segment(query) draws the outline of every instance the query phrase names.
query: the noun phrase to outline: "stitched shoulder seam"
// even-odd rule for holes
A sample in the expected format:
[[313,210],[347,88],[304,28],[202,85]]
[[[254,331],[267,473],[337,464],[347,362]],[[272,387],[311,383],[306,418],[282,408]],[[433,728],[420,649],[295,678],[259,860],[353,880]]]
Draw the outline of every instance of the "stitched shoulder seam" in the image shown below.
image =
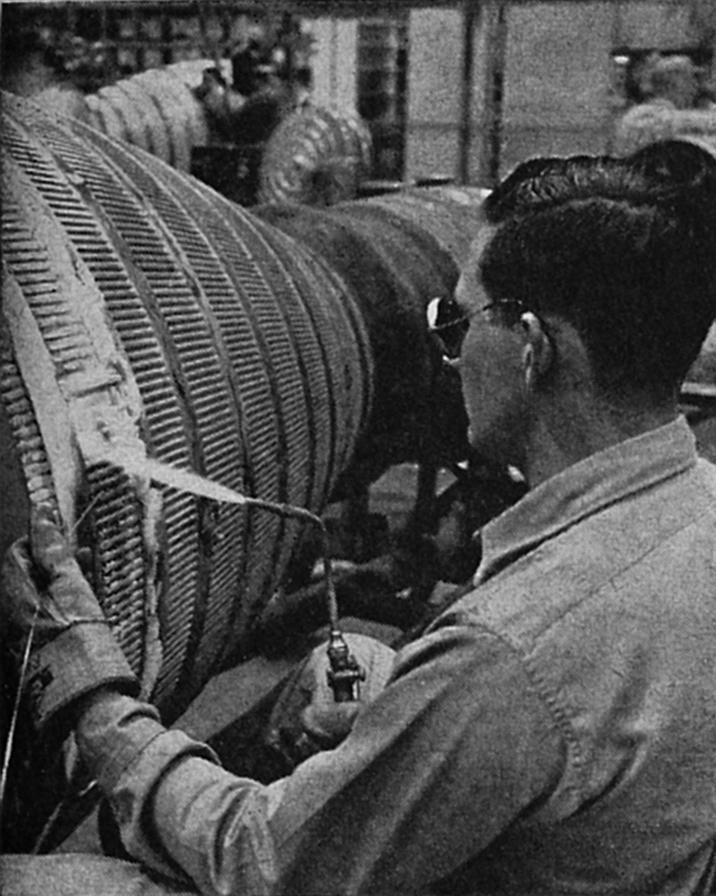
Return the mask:
[[557,697],[524,650],[508,636],[472,619],[464,620],[472,629],[481,631],[503,644],[518,660],[523,668],[535,694],[546,707],[557,729],[569,747],[579,786],[569,781],[566,789],[581,794],[581,783],[586,764],[584,755],[567,713]]

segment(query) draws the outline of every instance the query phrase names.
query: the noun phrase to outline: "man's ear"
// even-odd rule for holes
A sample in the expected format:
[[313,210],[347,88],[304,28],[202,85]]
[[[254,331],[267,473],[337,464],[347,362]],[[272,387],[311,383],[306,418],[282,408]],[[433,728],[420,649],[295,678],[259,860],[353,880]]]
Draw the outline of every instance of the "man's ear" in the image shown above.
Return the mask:
[[549,370],[553,362],[554,352],[552,342],[540,319],[533,312],[525,312],[520,319],[523,330],[525,343],[523,348],[522,359],[525,385],[528,391],[534,388]]

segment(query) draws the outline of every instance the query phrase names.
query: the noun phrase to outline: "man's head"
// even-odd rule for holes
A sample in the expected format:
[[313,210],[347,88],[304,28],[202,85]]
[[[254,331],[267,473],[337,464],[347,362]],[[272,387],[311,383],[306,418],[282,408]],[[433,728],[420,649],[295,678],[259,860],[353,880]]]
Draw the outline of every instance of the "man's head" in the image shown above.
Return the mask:
[[531,160],[521,165],[485,200],[485,223],[458,284],[456,299],[471,321],[461,353],[460,369],[473,446],[493,459],[520,464],[534,415],[564,399],[569,391],[573,398],[624,414],[674,409],[680,383],[694,360],[716,311],[716,160],[692,144],[674,141],[650,146],[630,158],[582,157]]
[[670,100],[677,109],[691,108],[695,106],[699,88],[698,69],[690,58],[685,55],[671,55],[659,59],[651,70],[650,81],[650,88],[652,95]]

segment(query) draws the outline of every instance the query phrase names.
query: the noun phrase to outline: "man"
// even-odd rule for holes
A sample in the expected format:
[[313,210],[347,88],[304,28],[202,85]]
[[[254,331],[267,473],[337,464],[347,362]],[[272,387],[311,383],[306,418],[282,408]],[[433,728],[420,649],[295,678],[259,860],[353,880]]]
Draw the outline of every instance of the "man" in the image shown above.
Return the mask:
[[236,123],[246,100],[239,93],[229,88],[220,70],[215,65],[205,69],[202,74],[202,82],[194,91],[197,98],[203,104],[214,140],[221,142],[235,142],[236,134]]
[[[483,529],[483,557],[471,592],[458,600],[418,639],[397,654],[387,687],[359,711],[352,729],[341,745],[308,758],[288,777],[266,786],[224,772],[206,747],[162,728],[150,708],[132,699],[134,683],[56,527],[42,515],[35,521],[31,549],[48,585],[43,605],[60,605],[67,627],[35,649],[31,693],[39,726],[57,724],[71,712],[80,753],[111,800],[129,853],[152,869],[193,882],[202,893],[381,894],[418,893],[706,893],[714,874],[716,842],[716,468],[697,459],[691,432],[677,412],[677,390],[713,318],[716,301],[716,163],[694,145],[663,144],[628,160],[580,158],[528,161],[495,190],[485,205],[485,222],[458,285],[455,326],[467,330],[458,361],[473,444],[486,458],[519,466],[532,487],[525,497]],[[6,565],[6,587],[17,619],[37,604],[26,553],[16,545]]]
[[647,100],[628,109],[617,124],[613,149],[616,154],[626,156],[651,143],[685,135],[699,136],[716,142],[716,116],[709,106],[696,107],[701,94],[700,71],[690,58],[684,55],[672,55],[659,58],[654,64],[648,80],[650,96]]

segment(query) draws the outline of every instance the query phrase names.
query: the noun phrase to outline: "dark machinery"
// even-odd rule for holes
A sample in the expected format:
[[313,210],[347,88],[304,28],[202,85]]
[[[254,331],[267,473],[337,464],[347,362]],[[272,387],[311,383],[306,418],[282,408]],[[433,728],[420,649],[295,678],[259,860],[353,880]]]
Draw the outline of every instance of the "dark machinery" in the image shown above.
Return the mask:
[[[1,548],[26,530],[29,502],[54,500],[77,545],[93,546],[96,561],[91,577],[124,651],[166,720],[174,719],[217,670],[255,651],[254,625],[287,571],[303,524],[253,509],[224,506],[177,490],[165,490],[161,502],[152,484],[111,461],[117,448],[195,472],[251,496],[320,511],[331,499],[360,489],[396,461],[418,459],[429,445],[439,445],[446,419],[463,420],[458,392],[447,384],[443,400],[428,398],[440,383],[439,362],[425,326],[423,310],[432,296],[453,290],[459,258],[477,223],[480,191],[443,189],[348,205],[334,219],[349,236],[337,252],[301,241],[134,147],[114,141],[80,122],[58,117],[8,95],[3,98],[3,298],[1,366],[4,513]],[[41,768],[53,780],[48,758],[23,749],[12,773],[16,791]],[[387,242],[403,261],[422,259],[421,279],[400,272],[383,248]],[[52,810],[52,792],[36,798],[37,819],[22,819],[32,829]],[[365,278],[347,261],[365,256]]]

